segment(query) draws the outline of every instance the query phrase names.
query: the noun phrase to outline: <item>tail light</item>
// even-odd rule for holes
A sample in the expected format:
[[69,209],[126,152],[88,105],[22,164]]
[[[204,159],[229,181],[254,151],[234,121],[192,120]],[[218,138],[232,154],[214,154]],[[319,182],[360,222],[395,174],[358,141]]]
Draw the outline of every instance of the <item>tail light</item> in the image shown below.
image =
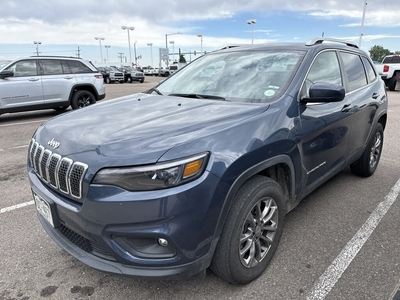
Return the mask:
[[383,72],[388,72],[389,70],[389,66],[388,65],[384,65],[383,70]]
[[99,79],[103,78],[103,75],[99,74],[101,75],[95,75],[94,74],[95,78]]

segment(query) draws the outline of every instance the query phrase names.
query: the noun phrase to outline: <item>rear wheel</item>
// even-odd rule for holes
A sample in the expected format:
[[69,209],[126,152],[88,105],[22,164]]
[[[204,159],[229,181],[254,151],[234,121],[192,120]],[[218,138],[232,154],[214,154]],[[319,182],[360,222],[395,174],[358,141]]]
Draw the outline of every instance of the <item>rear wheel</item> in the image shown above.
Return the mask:
[[284,207],[285,203],[282,189],[280,185],[272,179],[262,176],[256,176],[247,182],[246,182],[234,199],[212,261],[211,268],[215,273],[229,282],[235,284],[247,284],[262,274],[270,262],[278,246],[283,230],[285,218],[285,211]]
[[390,91],[395,91],[395,89],[397,81],[397,74],[393,74],[393,76],[389,79],[388,84],[387,86]]
[[382,124],[378,123],[375,128],[374,134],[372,135],[370,140],[367,145],[367,146],[362,155],[356,162],[351,165],[351,171],[356,175],[367,177],[371,176],[375,171],[378,165],[380,158],[382,150],[383,144],[383,128]]
[[108,76],[105,80],[106,83],[109,84],[111,83],[111,80]]
[[75,92],[72,98],[71,105],[72,109],[77,109],[85,107],[95,103],[96,101],[95,96],[94,98],[93,94],[88,91],[84,90],[80,90],[76,92]]
[[132,82],[132,78],[130,77],[127,78],[127,83],[131,83]]

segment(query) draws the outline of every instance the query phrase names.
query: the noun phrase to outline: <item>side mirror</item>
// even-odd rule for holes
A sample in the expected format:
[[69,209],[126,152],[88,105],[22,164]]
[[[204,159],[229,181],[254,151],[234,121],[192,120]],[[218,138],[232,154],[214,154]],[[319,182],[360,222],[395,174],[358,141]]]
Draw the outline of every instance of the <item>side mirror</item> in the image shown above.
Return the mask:
[[338,102],[342,101],[345,97],[345,91],[343,86],[335,84],[325,83],[315,83],[310,87],[309,92],[309,98],[301,98],[301,102],[305,103],[334,102]]
[[13,71],[1,71],[0,74],[0,78],[3,79],[7,77],[13,77],[14,75]]

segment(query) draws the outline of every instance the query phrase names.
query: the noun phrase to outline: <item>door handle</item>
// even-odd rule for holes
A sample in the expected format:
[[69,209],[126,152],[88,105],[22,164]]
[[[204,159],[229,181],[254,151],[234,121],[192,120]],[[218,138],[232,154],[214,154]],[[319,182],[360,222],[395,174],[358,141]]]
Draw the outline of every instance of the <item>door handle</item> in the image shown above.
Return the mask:
[[29,78],[31,79],[27,79],[30,81],[39,81],[39,78]]
[[373,99],[377,99],[379,96],[379,94],[377,93],[373,93],[372,97]]
[[351,104],[345,104],[341,110],[343,112],[349,112],[351,109]]

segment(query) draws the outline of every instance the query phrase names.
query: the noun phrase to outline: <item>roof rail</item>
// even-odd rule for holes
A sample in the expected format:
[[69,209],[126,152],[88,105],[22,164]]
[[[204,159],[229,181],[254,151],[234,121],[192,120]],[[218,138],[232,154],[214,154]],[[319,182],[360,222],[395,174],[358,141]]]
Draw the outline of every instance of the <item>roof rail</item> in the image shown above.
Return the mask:
[[358,48],[359,48],[356,44],[350,43],[350,42],[339,39],[331,38],[317,37],[311,39],[304,45],[309,46],[310,46],[318,44],[322,44],[325,41],[330,42],[341,43],[351,47]]
[[228,49],[238,47],[244,46],[248,46],[251,44],[227,44],[229,45],[225,45],[215,49],[214,51]]
[[34,55],[29,57],[45,58],[47,57],[48,58],[67,58],[82,59],[81,57],[67,56],[60,56],[54,55],[56,56],[52,55],[54,56],[50,55],[42,55],[40,56]]

